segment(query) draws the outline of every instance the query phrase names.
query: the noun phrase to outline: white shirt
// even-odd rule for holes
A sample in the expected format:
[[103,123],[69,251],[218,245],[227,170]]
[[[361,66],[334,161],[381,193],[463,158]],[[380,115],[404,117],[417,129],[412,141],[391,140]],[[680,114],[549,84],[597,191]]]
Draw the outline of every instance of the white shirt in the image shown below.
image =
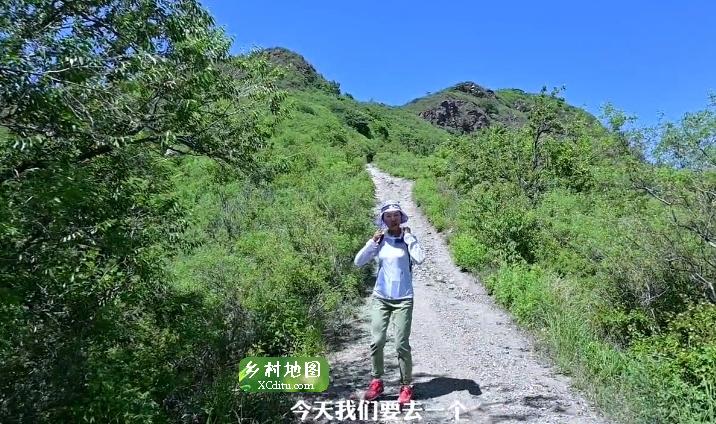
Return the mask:
[[416,237],[410,233],[405,233],[404,242],[398,237],[390,235],[387,231],[380,243],[375,243],[371,237],[357,254],[354,260],[354,264],[359,267],[364,265],[372,259],[376,259],[379,265],[379,269],[373,294],[379,297],[387,299],[405,299],[413,297],[412,273],[410,267],[410,257],[415,265],[424,262],[425,255]]

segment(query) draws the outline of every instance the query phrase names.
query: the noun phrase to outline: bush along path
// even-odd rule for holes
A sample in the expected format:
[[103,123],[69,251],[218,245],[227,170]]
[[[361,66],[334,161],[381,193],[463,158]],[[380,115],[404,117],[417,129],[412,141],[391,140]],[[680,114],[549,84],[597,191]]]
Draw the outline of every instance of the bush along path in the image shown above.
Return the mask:
[[[414,267],[414,307],[410,341],[413,359],[414,413],[408,418],[408,406],[397,416],[398,420],[427,423],[456,422],[456,415],[460,422],[493,423],[525,422],[536,423],[608,423],[579,393],[570,387],[569,378],[559,374],[535,348],[529,336],[515,325],[511,317],[493,302],[480,282],[471,275],[463,272],[454,264],[443,235],[436,231],[417,207],[411,196],[413,182],[388,175],[369,163],[367,167],[376,187],[376,205],[388,199],[398,199],[410,218],[408,224],[426,252],[426,261]],[[312,408],[305,421],[326,421],[326,415],[318,413],[322,401],[333,420],[338,419],[339,402],[351,399],[357,405],[370,380],[370,290],[344,340],[327,358],[331,367],[331,381],[327,392],[297,396]],[[385,392],[378,401],[396,404],[399,387],[399,372],[394,341],[394,329],[391,321],[385,351]],[[377,416],[385,418],[390,406],[379,406]],[[375,422],[372,407],[366,422]],[[342,418],[343,423],[354,420]]]

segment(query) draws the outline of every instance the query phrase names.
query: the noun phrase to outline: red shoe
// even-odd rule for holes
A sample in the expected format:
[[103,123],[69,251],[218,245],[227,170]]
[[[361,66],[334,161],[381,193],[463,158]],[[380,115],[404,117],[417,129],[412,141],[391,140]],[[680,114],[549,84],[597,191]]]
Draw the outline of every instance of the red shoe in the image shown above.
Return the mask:
[[384,387],[383,383],[381,379],[374,378],[371,382],[368,389],[364,395],[364,400],[369,401],[375,400],[377,398],[383,393]]
[[412,399],[413,395],[413,388],[409,385],[402,385],[401,387],[399,396],[398,401],[399,404],[402,405],[409,403]]

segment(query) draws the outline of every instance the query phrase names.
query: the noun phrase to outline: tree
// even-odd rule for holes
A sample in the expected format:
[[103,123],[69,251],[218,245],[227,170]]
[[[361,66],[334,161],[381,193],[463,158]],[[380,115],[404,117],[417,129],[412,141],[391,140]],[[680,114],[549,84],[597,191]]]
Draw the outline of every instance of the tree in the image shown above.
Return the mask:
[[632,165],[630,174],[634,187],[657,200],[668,210],[671,226],[667,231],[658,232],[655,236],[661,240],[664,247],[664,258],[675,272],[686,276],[711,303],[716,303],[716,220],[714,213],[716,209],[716,109],[716,100],[712,97],[711,104],[703,111],[686,114],[679,123],[665,123],[656,131],[660,138],[654,149],[655,166]]
[[527,175],[521,177],[521,185],[530,199],[534,202],[543,188],[541,186],[541,174],[540,169],[543,159],[543,144],[545,135],[556,134],[563,132],[563,125],[560,120],[560,114],[562,107],[562,99],[557,96],[563,88],[554,88],[548,96],[547,92],[547,88],[543,87],[539,95],[534,98],[534,105],[529,109],[527,128],[529,136],[531,140],[531,169],[525,171]]
[[716,94],[711,96],[710,103],[705,110],[694,113],[687,113],[678,125],[673,123],[665,123],[660,127],[661,139],[655,149],[655,154],[661,163],[667,164],[678,169],[691,169],[699,172],[716,170]]
[[543,87],[539,95],[534,98],[534,105],[530,110],[528,116],[528,126],[532,141],[532,169],[536,170],[539,164],[540,150],[542,139],[546,134],[561,132],[564,127],[560,121],[561,100],[558,96],[564,87],[558,88],[554,88],[551,93],[547,96],[547,88]]
[[172,195],[168,150],[185,154],[209,155],[245,175],[262,177],[262,169],[255,157],[265,148],[283,98],[275,88],[270,67],[257,56],[229,59],[229,41],[195,0],[95,0],[76,2],[53,0],[8,0],[0,12],[0,148],[0,354],[0,417],[27,422],[101,420],[122,416],[147,420],[159,413],[177,372],[168,365],[173,349],[186,349],[172,342],[173,295],[162,264],[180,236],[185,218]]
[[236,61],[235,66],[242,68],[244,81],[240,83],[219,68],[227,57],[229,42],[213,24],[212,18],[193,1],[166,2],[157,0],[68,2],[50,1],[33,2],[18,0],[12,2],[0,18],[2,29],[0,41],[4,54],[0,62],[0,123],[14,133],[15,152],[4,164],[5,178],[18,177],[30,169],[42,168],[59,155],[75,164],[127,145],[152,145],[160,149],[180,145],[196,153],[209,154],[242,167],[251,167],[250,154],[263,145],[265,133],[255,101],[270,103],[275,111],[280,99],[268,78],[267,64],[254,61]]

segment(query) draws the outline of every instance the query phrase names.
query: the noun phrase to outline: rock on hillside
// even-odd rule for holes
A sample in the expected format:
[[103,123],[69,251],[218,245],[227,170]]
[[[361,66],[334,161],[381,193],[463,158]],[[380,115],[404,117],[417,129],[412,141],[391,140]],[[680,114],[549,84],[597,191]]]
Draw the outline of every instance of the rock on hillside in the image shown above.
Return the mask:
[[285,74],[280,83],[281,88],[300,89],[315,88],[335,94],[340,94],[340,88],[338,83],[334,81],[329,81],[320,74],[303,56],[288,49],[280,47],[263,49],[269,61],[283,69]]
[[[508,89],[493,91],[470,81],[465,81],[443,90],[414,100],[402,106],[435,125],[458,134],[470,133],[485,127],[498,123],[510,127],[520,127],[527,123],[528,114],[534,103],[535,94],[530,94],[518,89]],[[587,112],[569,105],[561,101],[563,119],[569,119],[578,114],[585,114],[592,118]]]

